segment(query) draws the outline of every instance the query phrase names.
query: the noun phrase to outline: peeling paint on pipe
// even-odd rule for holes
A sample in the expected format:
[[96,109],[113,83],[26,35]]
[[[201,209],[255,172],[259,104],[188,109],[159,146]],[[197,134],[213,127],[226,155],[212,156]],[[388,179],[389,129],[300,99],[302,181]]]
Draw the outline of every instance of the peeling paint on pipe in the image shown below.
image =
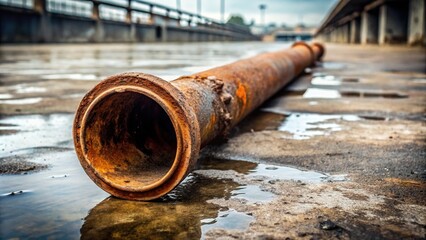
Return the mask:
[[215,138],[226,135],[230,129],[309,66],[320,60],[324,53],[324,47],[317,43],[310,45],[303,42],[297,42],[289,49],[260,55],[191,75],[181,77],[171,82],[166,81],[151,75],[133,72],[116,75],[107,78],[87,93],[81,102],[76,114],[73,130],[75,149],[82,166],[90,178],[101,188],[116,197],[134,200],[150,200],[158,198],[166,194],[176,187],[194,168],[201,148]]

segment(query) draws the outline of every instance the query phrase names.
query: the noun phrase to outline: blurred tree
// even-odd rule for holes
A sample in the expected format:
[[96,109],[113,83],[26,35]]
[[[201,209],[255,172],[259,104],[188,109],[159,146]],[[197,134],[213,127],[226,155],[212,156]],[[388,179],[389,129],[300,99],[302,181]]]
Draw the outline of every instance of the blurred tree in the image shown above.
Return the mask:
[[236,14],[232,14],[234,15],[231,15],[227,22],[227,24],[234,24],[244,26],[246,26],[244,19],[241,15]]

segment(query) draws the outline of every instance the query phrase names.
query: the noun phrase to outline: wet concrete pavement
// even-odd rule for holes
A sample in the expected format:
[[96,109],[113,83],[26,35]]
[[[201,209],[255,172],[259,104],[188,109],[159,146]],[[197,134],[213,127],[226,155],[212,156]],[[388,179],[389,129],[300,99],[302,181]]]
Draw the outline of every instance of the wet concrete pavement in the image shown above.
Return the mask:
[[269,239],[394,239],[399,238],[420,239],[426,237],[426,162],[426,76],[424,48],[328,45],[324,63],[312,68],[233,129],[230,137],[209,146],[203,152],[199,167],[174,191],[162,199],[150,203],[118,200],[110,197],[92,183],[81,168],[73,151],[71,128],[74,110],[85,92],[105,76],[126,71],[143,71],[171,80],[178,76],[196,72],[259,53],[287,47],[286,43],[194,43],[186,44],[9,46],[0,46],[0,174],[0,213],[0,234],[2,238],[107,238],[208,239]]

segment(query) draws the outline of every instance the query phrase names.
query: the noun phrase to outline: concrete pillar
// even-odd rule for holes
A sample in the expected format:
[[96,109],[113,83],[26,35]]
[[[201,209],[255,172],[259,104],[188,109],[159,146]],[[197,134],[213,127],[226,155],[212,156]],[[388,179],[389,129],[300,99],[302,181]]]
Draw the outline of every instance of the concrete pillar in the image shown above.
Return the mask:
[[328,33],[325,33],[325,42],[330,42],[331,41],[331,37],[330,34],[331,36],[330,32],[326,32]]
[[338,30],[338,42],[340,43],[344,43],[344,26],[340,26]]
[[177,25],[180,26],[181,26],[181,18],[182,20],[181,16],[181,12],[178,12],[178,20],[176,21],[178,21]]
[[350,37],[349,35],[350,31],[350,27],[349,23],[347,23],[343,25],[342,28],[342,39],[343,41],[341,42],[345,43],[349,43],[349,39]]
[[380,5],[379,18],[379,36],[378,40],[379,44],[401,43],[406,42],[407,38],[407,21],[408,17],[407,12],[407,3],[404,1],[400,2],[389,2],[381,6]]
[[349,36],[348,38],[349,31],[348,26],[349,25],[345,24],[340,26],[337,28],[337,42],[340,43],[348,43],[349,41]]
[[45,14],[46,13],[47,5],[46,6],[47,2],[46,0],[33,0],[33,9],[37,12],[41,14]]
[[96,20],[96,21],[100,20],[99,4],[99,2],[97,1],[93,1],[92,14],[92,19]]
[[334,36],[335,39],[334,42],[339,43],[340,43],[340,27],[336,27],[335,31],[334,29],[335,34],[335,38]]
[[335,43],[336,41],[337,43],[337,29],[336,28],[332,30],[331,33],[331,37],[330,38],[331,42]]
[[99,5],[101,4],[97,1],[93,1],[92,13],[92,17],[95,21],[95,27],[94,42],[102,42],[103,40],[104,35],[104,31],[102,23],[100,16]]
[[134,22],[133,24],[132,18],[132,14],[131,1],[133,0],[128,0],[128,3],[126,11],[126,17],[125,21],[130,25],[129,37],[129,41],[131,42],[135,42],[136,40],[136,27]]
[[168,25],[169,19],[170,21],[170,10],[168,9],[167,8],[165,17],[163,17],[163,19],[166,25]]
[[153,10],[154,6],[153,5],[149,5],[149,22],[150,24],[154,24],[154,17]]
[[408,27],[408,44],[411,45],[426,45],[426,38],[425,34],[426,30],[425,17],[425,0],[410,0],[409,5],[409,11],[408,16],[409,14]]
[[45,0],[33,0],[33,8],[40,16],[39,28],[38,33],[39,33],[38,38],[37,36],[39,42],[49,42],[51,39],[51,27],[50,16],[47,12],[47,1]]
[[362,18],[358,17],[351,20],[350,25],[349,42],[353,44],[360,43],[360,25],[361,19]]
[[361,17],[361,43],[364,44],[373,43],[377,43],[378,41],[378,10],[369,10],[371,11],[366,11],[362,12]]
[[340,43],[341,37],[341,32],[339,31],[341,31],[340,27],[337,27],[335,30],[335,41],[336,43]]
[[167,42],[168,40],[168,36],[167,23],[165,22],[163,22],[161,28],[161,41],[163,42]]
[[126,11],[126,17],[125,21],[128,23],[132,23],[132,17],[131,4],[131,0],[128,0],[128,3]]

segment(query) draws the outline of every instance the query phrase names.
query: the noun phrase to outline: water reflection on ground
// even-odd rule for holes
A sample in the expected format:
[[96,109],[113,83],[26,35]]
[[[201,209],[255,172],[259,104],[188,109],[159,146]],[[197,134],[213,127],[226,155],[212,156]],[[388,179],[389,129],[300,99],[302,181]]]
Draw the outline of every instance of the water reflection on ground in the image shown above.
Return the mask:
[[237,199],[248,204],[265,203],[273,200],[276,195],[265,190],[259,185],[238,183],[238,180],[229,178],[233,172],[241,174],[246,178],[255,179],[258,183],[285,180],[308,182],[322,182],[331,180],[335,181],[333,176],[311,171],[304,171],[289,167],[276,166],[242,161],[203,159],[199,169],[189,175],[186,180],[168,195],[154,202],[140,202],[120,200],[111,197],[107,198],[90,210],[81,229],[82,239],[108,238],[143,239],[149,238],[160,239],[195,239],[204,238],[207,231],[217,228],[238,230],[247,228],[254,219],[250,214],[238,211],[234,209],[224,208],[208,201],[214,199],[223,199],[228,200]]

